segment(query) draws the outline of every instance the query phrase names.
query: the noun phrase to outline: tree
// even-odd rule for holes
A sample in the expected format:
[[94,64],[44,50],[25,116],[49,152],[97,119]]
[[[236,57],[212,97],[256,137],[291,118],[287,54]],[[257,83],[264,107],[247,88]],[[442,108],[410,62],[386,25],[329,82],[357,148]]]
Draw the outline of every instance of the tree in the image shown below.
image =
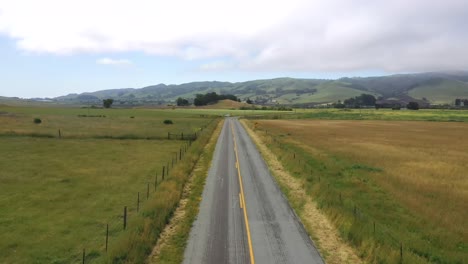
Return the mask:
[[419,110],[419,104],[416,102],[409,102],[407,105],[407,109],[414,110]]
[[219,95],[215,92],[211,92],[204,95],[202,94],[197,94],[195,99],[194,100],[194,105],[196,106],[200,106],[215,103],[220,100],[230,99],[229,100],[237,101],[238,99],[236,96],[228,94],[223,95]]
[[196,94],[196,96],[194,100],[194,104],[195,106],[199,106],[206,105],[207,104],[205,99],[204,95],[200,94]]
[[253,103],[251,99],[250,101],[250,98],[247,98],[246,103],[248,104],[252,104]]
[[347,99],[343,102],[346,107],[350,107],[359,108],[362,106],[375,106],[376,100],[376,99],[373,95],[369,94],[362,94],[359,96],[355,96],[357,97]]
[[103,104],[104,108],[110,108],[113,103],[114,100],[109,98],[110,99],[105,99],[103,100]]
[[189,101],[186,99],[180,97],[176,100],[177,106],[187,106],[189,105]]

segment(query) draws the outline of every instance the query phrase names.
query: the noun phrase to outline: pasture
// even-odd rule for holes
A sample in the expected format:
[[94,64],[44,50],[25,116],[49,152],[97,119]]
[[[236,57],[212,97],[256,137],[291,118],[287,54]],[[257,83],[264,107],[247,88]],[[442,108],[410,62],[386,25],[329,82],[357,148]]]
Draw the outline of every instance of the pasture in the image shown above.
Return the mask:
[[373,108],[367,109],[344,109],[325,108],[321,109],[296,109],[292,112],[274,113],[262,113],[262,111],[256,111],[259,116],[257,117],[252,116],[247,118],[272,119],[307,119],[330,120],[374,120],[397,121],[429,121],[452,122],[468,122],[468,110],[422,109],[417,111],[411,110],[401,110],[381,109],[377,110]]
[[403,259],[405,263],[465,263],[468,259],[468,211],[466,206],[468,202],[468,163],[468,123],[450,122],[374,121],[330,120],[255,120],[250,123],[262,137],[266,140],[271,151],[278,154],[282,162],[291,173],[303,181],[303,187],[318,202],[320,206],[330,217],[344,238],[356,247],[361,256],[367,261],[375,263],[395,263]]
[[[0,234],[0,263],[69,263],[82,261],[82,250],[86,249],[86,261],[102,262],[117,255],[122,260],[141,253],[132,253],[129,246],[121,247],[129,241],[128,236],[136,237],[133,232],[149,225],[147,221],[156,226],[151,233],[151,240],[131,242],[137,248],[150,247],[176,206],[184,183],[215,125],[212,118],[202,117],[198,114],[180,113],[170,110],[136,109],[101,109],[18,107],[0,106],[0,113],[0,204]],[[189,142],[180,140],[167,140],[167,132],[176,133],[199,133],[199,139],[189,147]],[[123,231],[123,206],[127,206],[127,231]],[[105,253],[106,227],[109,223],[109,254]],[[144,217],[151,211],[157,216],[148,220]],[[173,125],[162,124],[165,119],[173,120]],[[162,169],[165,165],[166,179],[162,181]],[[40,118],[43,123],[35,124],[33,118]],[[61,138],[57,135],[60,128]],[[169,177],[166,173],[169,165]]]

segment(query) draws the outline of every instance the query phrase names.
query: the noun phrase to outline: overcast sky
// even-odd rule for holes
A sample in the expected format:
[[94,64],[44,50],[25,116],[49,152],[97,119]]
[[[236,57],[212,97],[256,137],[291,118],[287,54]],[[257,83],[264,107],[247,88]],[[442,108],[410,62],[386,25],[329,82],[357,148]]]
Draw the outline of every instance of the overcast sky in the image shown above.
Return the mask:
[[76,1],[54,0],[0,0],[0,96],[39,97],[51,97],[71,93],[130,87],[136,88],[159,83],[176,84],[193,81],[209,80],[232,81],[280,77],[323,78],[336,78],[344,76],[370,76],[397,73],[468,69],[468,0],[341,0],[234,0],[230,1],[216,0],[83,0]]

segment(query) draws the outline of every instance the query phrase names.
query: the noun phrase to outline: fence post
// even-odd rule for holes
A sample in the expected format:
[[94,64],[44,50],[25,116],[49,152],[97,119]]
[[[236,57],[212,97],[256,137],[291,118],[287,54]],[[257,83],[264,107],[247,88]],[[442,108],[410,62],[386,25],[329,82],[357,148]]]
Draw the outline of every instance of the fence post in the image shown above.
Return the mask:
[[85,264],[85,249],[83,249],[82,258],[82,263]]
[[123,224],[123,228],[125,231],[127,224],[127,206],[124,206],[124,213]]
[[106,227],[106,235],[105,248],[106,253],[108,250],[108,243],[109,229],[109,225],[107,222]]
[[375,220],[373,223],[373,233],[375,234],[376,229]]
[[156,172],[154,187],[154,188],[156,192],[156,189],[158,181],[158,175]]
[[147,199],[149,199],[149,194],[150,184],[148,181],[147,186]]
[[168,141],[170,138],[170,132],[168,132]]
[[400,242],[400,263],[403,263],[403,249],[402,242]]
[[172,157],[172,165],[171,165],[173,169],[174,165],[174,157]]
[[60,129],[58,130],[59,140],[61,137],[61,130]]
[[168,161],[167,168],[167,175],[169,178],[169,163]]
[[137,212],[139,212],[140,197],[140,192],[138,192],[137,197]]
[[180,148],[179,153],[179,160],[181,160],[182,156],[182,148]]
[[165,166],[163,166],[162,173],[162,180],[164,180],[165,174]]

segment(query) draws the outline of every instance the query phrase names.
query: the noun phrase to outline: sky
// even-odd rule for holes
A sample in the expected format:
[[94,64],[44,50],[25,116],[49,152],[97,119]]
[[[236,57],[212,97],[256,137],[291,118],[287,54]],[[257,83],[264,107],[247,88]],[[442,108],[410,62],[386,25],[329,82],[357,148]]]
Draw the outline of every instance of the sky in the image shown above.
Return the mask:
[[177,84],[195,81],[229,81],[233,82],[282,77],[335,79],[340,77],[369,76],[432,71],[468,70],[468,0],[290,0],[286,1],[268,0],[74,0],[0,0],[0,96],[33,97],[54,97],[68,94],[118,88],[139,88],[160,83]]

